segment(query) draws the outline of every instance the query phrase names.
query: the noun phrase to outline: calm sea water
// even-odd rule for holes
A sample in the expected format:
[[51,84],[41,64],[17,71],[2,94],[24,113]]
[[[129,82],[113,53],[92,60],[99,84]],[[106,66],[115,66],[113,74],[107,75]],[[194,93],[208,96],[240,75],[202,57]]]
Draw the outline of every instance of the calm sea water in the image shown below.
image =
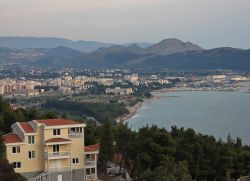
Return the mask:
[[136,115],[128,120],[128,124],[132,127],[133,130],[137,130],[143,126],[156,124],[161,127],[164,127],[170,131],[172,125],[176,125],[177,127],[192,128],[198,132],[215,136],[217,138],[221,137],[224,141],[225,140],[229,132],[233,138],[241,137],[244,144],[250,145],[250,93],[238,92],[232,92],[187,91],[177,92],[157,94],[164,97],[163,98],[145,102]]

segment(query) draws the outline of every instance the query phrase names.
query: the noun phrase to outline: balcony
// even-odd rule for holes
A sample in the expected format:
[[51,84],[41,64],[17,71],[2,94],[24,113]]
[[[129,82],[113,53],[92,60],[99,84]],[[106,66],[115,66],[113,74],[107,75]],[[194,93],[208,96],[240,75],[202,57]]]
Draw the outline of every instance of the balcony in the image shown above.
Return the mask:
[[98,180],[96,175],[94,174],[89,174],[91,175],[86,175],[86,181],[97,181]]
[[45,152],[45,159],[55,159],[66,158],[70,158],[70,152],[68,151],[64,151],[60,152]]
[[66,172],[71,170],[70,166],[64,166],[62,167],[53,167],[49,168],[48,172],[50,173],[59,172]]
[[93,159],[85,158],[85,167],[95,167],[96,161]]
[[69,132],[68,136],[69,134],[69,138],[82,138],[83,137],[83,133],[71,132]]

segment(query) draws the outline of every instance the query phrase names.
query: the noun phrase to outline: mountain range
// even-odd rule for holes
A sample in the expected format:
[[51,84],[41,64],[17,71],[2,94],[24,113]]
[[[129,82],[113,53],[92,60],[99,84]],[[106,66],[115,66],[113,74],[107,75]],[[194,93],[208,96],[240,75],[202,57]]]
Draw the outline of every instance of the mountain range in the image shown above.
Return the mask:
[[[79,48],[72,48],[72,44],[65,44],[65,39],[51,38],[44,38],[48,43],[43,45],[35,43],[33,44],[29,41],[23,44],[20,42],[12,46],[11,41],[4,44],[0,37],[0,58],[0,62],[5,63],[19,63],[32,66],[45,67],[75,67],[79,68],[104,67],[121,67],[144,68],[164,68],[182,70],[190,70],[227,69],[239,71],[250,71],[250,50],[246,50],[228,47],[222,47],[208,50],[190,42],[184,42],[180,40],[172,38],[163,40],[156,44],[144,43],[131,43],[120,45],[95,42],[97,46],[93,49],[87,51]],[[38,40],[33,42],[40,41],[39,37]]]
[[[96,50],[101,47],[107,47],[112,45],[114,44],[92,41],[84,41],[82,40],[74,41],[67,39],[62,38],[46,37],[0,37],[0,47],[6,47],[19,49],[36,48],[54,48],[58,47],[63,46],[83,52],[91,52]],[[129,46],[132,44],[137,44],[139,47],[144,48],[149,46],[153,44],[145,42],[137,42],[135,43],[128,43],[123,45],[125,46]]]

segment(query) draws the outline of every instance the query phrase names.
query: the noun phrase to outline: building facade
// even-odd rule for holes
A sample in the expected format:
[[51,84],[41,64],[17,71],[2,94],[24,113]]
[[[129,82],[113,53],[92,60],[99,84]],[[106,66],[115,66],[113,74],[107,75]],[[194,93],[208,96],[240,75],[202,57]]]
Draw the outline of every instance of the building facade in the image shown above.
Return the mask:
[[13,164],[16,172],[21,174],[29,180],[60,181],[84,181],[86,177],[85,169],[84,131],[85,124],[71,120],[61,119],[48,119],[44,120],[35,120],[28,122],[17,122],[12,125],[12,133],[3,136],[6,147],[6,155],[9,162]]
[[84,155],[85,160],[86,176],[86,181],[93,181],[98,180],[97,173],[97,162],[99,154],[99,149],[100,145],[99,144],[95,144],[95,145],[86,146],[84,150],[85,150],[85,157]]

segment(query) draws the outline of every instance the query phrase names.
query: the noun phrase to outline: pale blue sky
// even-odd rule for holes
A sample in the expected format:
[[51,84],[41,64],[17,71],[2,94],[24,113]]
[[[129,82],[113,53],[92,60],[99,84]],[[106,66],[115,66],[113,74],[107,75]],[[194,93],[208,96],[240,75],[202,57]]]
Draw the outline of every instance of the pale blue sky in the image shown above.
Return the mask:
[[36,36],[61,37],[76,40],[80,39],[85,40],[92,40],[116,43],[136,42],[138,41],[157,42],[165,38],[178,38],[184,41],[191,41],[200,45],[205,48],[211,48],[221,46],[229,46],[245,48],[250,48],[250,0],[0,0],[0,36]]

